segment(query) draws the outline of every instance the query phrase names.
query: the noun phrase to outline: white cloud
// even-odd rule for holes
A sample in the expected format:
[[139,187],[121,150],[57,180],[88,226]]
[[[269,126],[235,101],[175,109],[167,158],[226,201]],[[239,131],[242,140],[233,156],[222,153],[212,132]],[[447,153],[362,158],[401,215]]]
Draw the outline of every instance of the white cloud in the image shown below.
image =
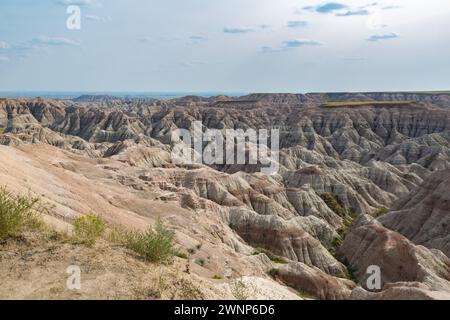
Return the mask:
[[309,46],[319,46],[323,44],[319,41],[307,39],[292,39],[294,40],[289,40],[285,41],[278,47],[262,46],[261,51],[265,53],[270,52],[277,52],[286,51],[302,47]]
[[91,0],[59,0],[58,3],[58,4],[65,5],[76,5],[81,6],[92,5],[93,3],[93,1]]
[[100,22],[107,22],[113,20],[109,17],[102,17],[95,15],[85,15],[84,17],[88,20]]
[[247,27],[225,27],[223,30],[224,33],[233,34],[243,34],[253,32],[257,31],[253,28]]
[[262,24],[255,27],[245,26],[225,27],[223,30],[224,33],[231,34],[244,34],[266,30],[270,29],[270,26],[266,24]]
[[372,42],[377,42],[385,40],[400,38],[400,37],[398,34],[394,33],[390,33],[388,34],[382,34],[374,35],[370,36],[368,39],[365,40]]
[[31,45],[42,46],[75,46],[80,44],[78,42],[71,39],[59,37],[40,36],[31,40],[30,43]]
[[295,21],[288,21],[287,26],[290,28],[303,28],[308,26],[308,22],[306,21],[301,20],[297,20]]
[[10,45],[8,43],[4,41],[0,41],[0,49],[9,49],[10,47]]

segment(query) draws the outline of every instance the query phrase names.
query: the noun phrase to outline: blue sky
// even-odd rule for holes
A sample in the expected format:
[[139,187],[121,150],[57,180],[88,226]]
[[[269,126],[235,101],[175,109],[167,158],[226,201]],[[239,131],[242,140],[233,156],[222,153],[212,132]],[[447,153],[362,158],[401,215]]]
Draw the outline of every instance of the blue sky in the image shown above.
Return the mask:
[[[1,0],[0,8],[0,91],[129,91],[152,92],[170,91],[199,92],[295,92],[350,91],[438,90],[450,89],[450,3],[446,0],[370,0],[366,1],[230,0]],[[81,30],[68,30],[66,9],[71,3],[81,7]]]

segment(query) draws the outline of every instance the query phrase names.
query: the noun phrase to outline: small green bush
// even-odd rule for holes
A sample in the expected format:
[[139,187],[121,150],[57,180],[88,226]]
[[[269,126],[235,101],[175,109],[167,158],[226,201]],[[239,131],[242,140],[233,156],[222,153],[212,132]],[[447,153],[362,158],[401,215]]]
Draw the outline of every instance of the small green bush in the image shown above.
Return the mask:
[[342,246],[343,242],[343,239],[340,237],[337,237],[333,240],[332,245],[335,248],[340,248],[338,247]]
[[262,248],[255,248],[253,255],[264,254],[269,258],[272,262],[280,264],[287,264],[288,262],[287,260],[282,257],[278,256],[274,254],[269,250]]
[[201,258],[198,258],[197,260],[196,258],[194,262],[199,265],[203,267],[204,266],[206,262],[205,259]]
[[2,188],[0,188],[0,240],[15,236],[26,230],[39,229],[43,227],[43,222],[40,216],[41,211],[45,209],[41,203],[40,198],[29,196],[14,195]]
[[175,233],[165,227],[161,220],[158,220],[153,228],[149,228],[146,232],[133,231],[128,233],[126,243],[128,247],[144,257],[148,261],[158,263],[167,262],[176,252],[174,248],[175,244],[176,244]]
[[90,246],[92,246],[96,243],[97,239],[101,237],[105,231],[106,227],[106,222],[100,217],[94,214],[88,214],[90,215],[82,216],[75,220],[74,225],[74,231],[75,239]]
[[346,217],[348,213],[347,211],[342,205],[335,194],[331,193],[325,193],[320,196],[323,200],[331,210],[337,214],[342,217]]
[[185,253],[180,251],[175,251],[174,254],[175,256],[180,258],[183,259],[188,259],[188,254]]
[[268,273],[272,278],[277,278],[279,274],[279,269],[277,268],[273,268],[269,270]]
[[388,213],[389,213],[390,210],[388,208],[384,207],[382,209],[381,207],[375,215],[375,217],[379,217],[384,215]]

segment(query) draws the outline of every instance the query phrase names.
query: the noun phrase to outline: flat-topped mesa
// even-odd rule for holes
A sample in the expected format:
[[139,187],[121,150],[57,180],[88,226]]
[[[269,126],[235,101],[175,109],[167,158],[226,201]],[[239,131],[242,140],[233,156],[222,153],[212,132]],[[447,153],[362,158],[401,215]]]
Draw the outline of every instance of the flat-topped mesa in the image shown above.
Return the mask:
[[327,102],[320,105],[321,108],[349,108],[368,107],[391,108],[397,108],[406,107],[408,108],[417,107],[416,101],[411,100],[409,101],[349,101]]
[[306,95],[320,100],[324,103],[326,102],[365,101],[414,101],[428,105],[433,105],[442,108],[450,108],[450,91],[420,91],[416,92],[363,92],[347,93],[343,92],[329,93],[311,93]]

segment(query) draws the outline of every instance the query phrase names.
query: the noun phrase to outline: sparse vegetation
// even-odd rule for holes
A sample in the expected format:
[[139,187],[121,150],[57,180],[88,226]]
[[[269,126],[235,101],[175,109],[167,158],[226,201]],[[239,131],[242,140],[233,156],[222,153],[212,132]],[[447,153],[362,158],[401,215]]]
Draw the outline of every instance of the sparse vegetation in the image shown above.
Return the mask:
[[343,240],[342,237],[337,237],[333,240],[332,245],[334,248],[338,248],[343,244]]
[[345,278],[348,280],[352,281],[356,283],[358,283],[358,280],[354,274],[350,269],[351,268],[347,268],[348,271],[347,272]]
[[256,287],[252,285],[248,285],[241,279],[236,279],[231,282],[231,290],[233,295],[236,299],[237,300],[247,300],[251,298],[256,292]]
[[301,298],[307,300],[317,300],[317,298],[312,295],[309,294],[302,291],[303,292],[299,291],[298,290],[297,295]]
[[263,254],[265,254],[272,262],[280,264],[287,264],[288,262],[287,260],[282,257],[278,256],[274,254],[270,251],[266,249],[262,248],[255,248],[254,255]]
[[16,236],[22,232],[28,230],[34,230],[42,228],[44,224],[40,216],[41,213],[44,208],[41,202],[40,198],[29,195],[28,196],[14,195],[6,190],[5,188],[0,188],[0,240],[3,240],[9,237]]
[[277,268],[273,268],[269,270],[268,273],[271,277],[275,278],[278,277],[279,273],[279,269]]
[[106,227],[106,222],[100,217],[94,214],[90,214],[85,216],[80,217],[74,221],[73,225],[74,225],[74,239],[89,246],[93,246],[96,242],[98,238],[99,238],[104,234]]
[[375,213],[375,217],[379,217],[384,215],[388,213],[390,210],[388,208],[384,207],[382,208],[381,208]]
[[5,128],[0,127],[0,134],[3,134],[5,132]]
[[154,227],[149,228],[146,232],[135,231],[126,233],[126,246],[144,257],[147,261],[159,263],[169,262],[171,257],[175,254],[175,233],[164,226],[164,225],[159,218]]
[[189,255],[185,253],[180,251],[175,251],[174,254],[175,256],[180,258],[182,259],[186,259],[190,258],[187,256]]
[[218,280],[224,279],[223,278],[223,277],[219,275],[215,275],[214,274],[213,279]]
[[204,266],[206,262],[205,259],[201,258],[196,258],[194,262],[199,265],[203,267]]
[[331,193],[324,193],[320,196],[323,200],[331,210],[340,216],[343,217],[347,216],[348,214],[347,210],[343,207],[341,203],[335,194]]

